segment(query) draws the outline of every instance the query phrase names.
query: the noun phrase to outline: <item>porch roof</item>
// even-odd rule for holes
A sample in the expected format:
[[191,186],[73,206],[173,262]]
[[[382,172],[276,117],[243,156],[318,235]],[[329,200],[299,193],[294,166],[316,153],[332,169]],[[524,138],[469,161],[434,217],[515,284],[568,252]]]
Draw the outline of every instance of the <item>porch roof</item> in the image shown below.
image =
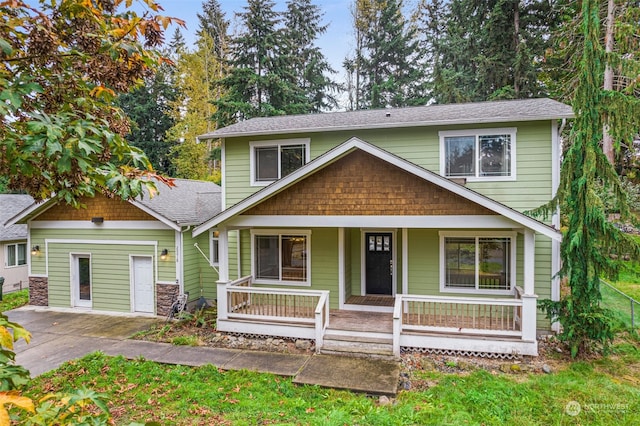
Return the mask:
[[[255,193],[197,227],[193,231],[193,235],[197,236],[211,228],[221,224],[244,213],[273,196],[296,184],[311,175],[355,151],[360,150],[391,164],[413,175],[467,200],[477,204],[514,223],[547,236],[555,240],[561,240],[561,234],[556,229],[485,196],[439,175],[405,160],[358,138],[354,137],[310,162],[296,171]],[[309,216],[310,223],[316,223],[313,216]]]

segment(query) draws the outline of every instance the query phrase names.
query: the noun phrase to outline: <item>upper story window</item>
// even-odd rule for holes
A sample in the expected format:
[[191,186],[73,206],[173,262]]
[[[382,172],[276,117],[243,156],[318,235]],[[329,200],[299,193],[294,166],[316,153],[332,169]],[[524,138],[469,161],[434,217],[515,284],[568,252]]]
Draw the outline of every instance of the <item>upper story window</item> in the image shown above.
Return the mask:
[[309,162],[309,139],[288,139],[281,140],[258,142],[250,142],[250,150],[251,184],[256,186],[267,185],[277,180],[290,174]]
[[441,174],[446,177],[457,178],[466,178],[470,181],[479,180],[515,180],[515,144],[516,128],[502,128],[500,129],[490,129],[447,131],[439,132],[441,151]]
[[20,243],[16,244],[10,244],[6,246],[6,267],[12,267],[17,266],[26,265],[27,261],[27,247],[26,243]]

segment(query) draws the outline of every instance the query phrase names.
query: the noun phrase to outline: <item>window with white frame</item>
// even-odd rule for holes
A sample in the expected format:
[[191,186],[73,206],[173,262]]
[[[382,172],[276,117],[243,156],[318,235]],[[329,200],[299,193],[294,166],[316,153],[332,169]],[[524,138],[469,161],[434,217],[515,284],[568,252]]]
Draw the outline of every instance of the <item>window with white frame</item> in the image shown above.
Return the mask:
[[251,179],[251,185],[266,185],[290,174],[309,162],[309,139],[288,139],[275,141],[253,142],[250,143],[251,156],[250,155]]
[[515,277],[515,235],[492,235],[486,234],[474,235],[455,233],[441,233],[441,291],[450,292],[510,293],[514,285]]
[[439,132],[441,144],[441,174],[447,177],[456,178],[466,178],[470,180],[511,180],[515,178],[515,142],[516,128],[504,128],[502,129],[492,129],[449,131]]
[[26,265],[27,261],[27,247],[26,243],[18,243],[16,244],[10,244],[6,245],[6,267],[12,267]]
[[210,254],[211,264],[215,266],[219,265],[219,232],[217,231],[212,231],[211,246],[211,252]]
[[255,281],[259,283],[276,283],[292,285],[310,285],[310,278],[309,274],[310,268],[310,231],[252,231],[252,268]]

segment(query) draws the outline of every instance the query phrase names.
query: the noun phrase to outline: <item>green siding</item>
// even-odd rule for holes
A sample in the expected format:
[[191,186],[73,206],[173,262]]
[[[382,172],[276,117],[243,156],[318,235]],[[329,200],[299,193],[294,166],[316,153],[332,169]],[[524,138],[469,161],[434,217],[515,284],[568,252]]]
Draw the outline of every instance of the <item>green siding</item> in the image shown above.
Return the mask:
[[436,295],[440,293],[439,288],[439,235],[437,230],[425,229],[410,229],[408,232],[408,290],[410,294],[431,295]]
[[350,251],[352,263],[351,268],[351,295],[361,295],[362,287],[362,280],[361,278],[362,274],[361,270],[362,260],[361,249],[362,251],[362,239],[360,229],[350,229],[350,240],[351,244]]
[[[189,292],[189,301],[197,300],[201,295],[210,300],[216,299],[216,283],[218,279],[218,274],[214,268],[209,264],[211,246],[209,238],[211,234],[207,232],[200,235],[195,239],[191,236],[191,232],[183,232],[184,262],[184,289]],[[193,244],[197,243],[201,251],[205,254],[207,258],[200,253]]]
[[[175,282],[176,278],[175,255],[176,251],[175,232],[171,230],[138,230],[90,229],[75,230],[71,229],[31,229],[32,244],[41,246],[41,254],[32,258],[32,273],[38,275],[46,275],[45,262],[47,256],[49,262],[48,281],[49,305],[53,307],[68,307],[72,305],[70,289],[71,285],[70,269],[71,265],[71,253],[91,254],[92,308],[98,310],[127,312],[131,311],[130,296],[131,283],[130,276],[130,255],[153,256],[157,263],[158,281]],[[159,259],[160,251],[164,248],[169,249],[169,258],[164,261]],[[104,243],[115,240],[134,242],[127,245]],[[157,242],[157,253],[154,245],[135,244],[136,241]],[[67,240],[64,242],[51,242],[51,240]],[[48,246],[44,241],[49,240]]]
[[[551,126],[549,121],[505,123],[489,125],[474,125],[395,129],[360,130],[355,131],[314,133],[310,134],[310,155],[313,159],[340,144],[355,136],[427,169],[440,173],[440,151],[439,131],[452,130],[513,127],[517,128],[516,141],[516,180],[503,182],[478,182],[468,183],[468,187],[520,211],[537,207],[551,198],[551,171],[552,165]],[[249,155],[249,141],[298,138],[302,135],[275,135],[267,137],[228,138],[225,142],[225,173],[226,207],[231,206],[263,187],[250,187]]]

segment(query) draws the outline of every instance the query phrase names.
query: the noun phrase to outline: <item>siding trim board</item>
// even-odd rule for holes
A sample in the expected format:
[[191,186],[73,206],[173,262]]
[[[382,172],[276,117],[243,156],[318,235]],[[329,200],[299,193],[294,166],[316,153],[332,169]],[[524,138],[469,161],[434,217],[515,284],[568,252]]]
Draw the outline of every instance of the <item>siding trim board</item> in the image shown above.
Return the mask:
[[71,221],[34,221],[30,222],[30,229],[88,229],[92,230],[97,229],[128,229],[163,230],[175,229],[160,222],[154,221],[106,221],[99,225],[85,221]]
[[206,231],[212,227],[240,215],[265,200],[275,195],[347,155],[357,150],[362,150],[444,189],[482,206],[523,226],[534,230],[555,240],[561,240],[561,234],[553,228],[527,216],[496,201],[451,181],[357,138],[353,137],[344,143],[322,155],[296,171],[248,197],[194,229],[193,233],[194,237]]

